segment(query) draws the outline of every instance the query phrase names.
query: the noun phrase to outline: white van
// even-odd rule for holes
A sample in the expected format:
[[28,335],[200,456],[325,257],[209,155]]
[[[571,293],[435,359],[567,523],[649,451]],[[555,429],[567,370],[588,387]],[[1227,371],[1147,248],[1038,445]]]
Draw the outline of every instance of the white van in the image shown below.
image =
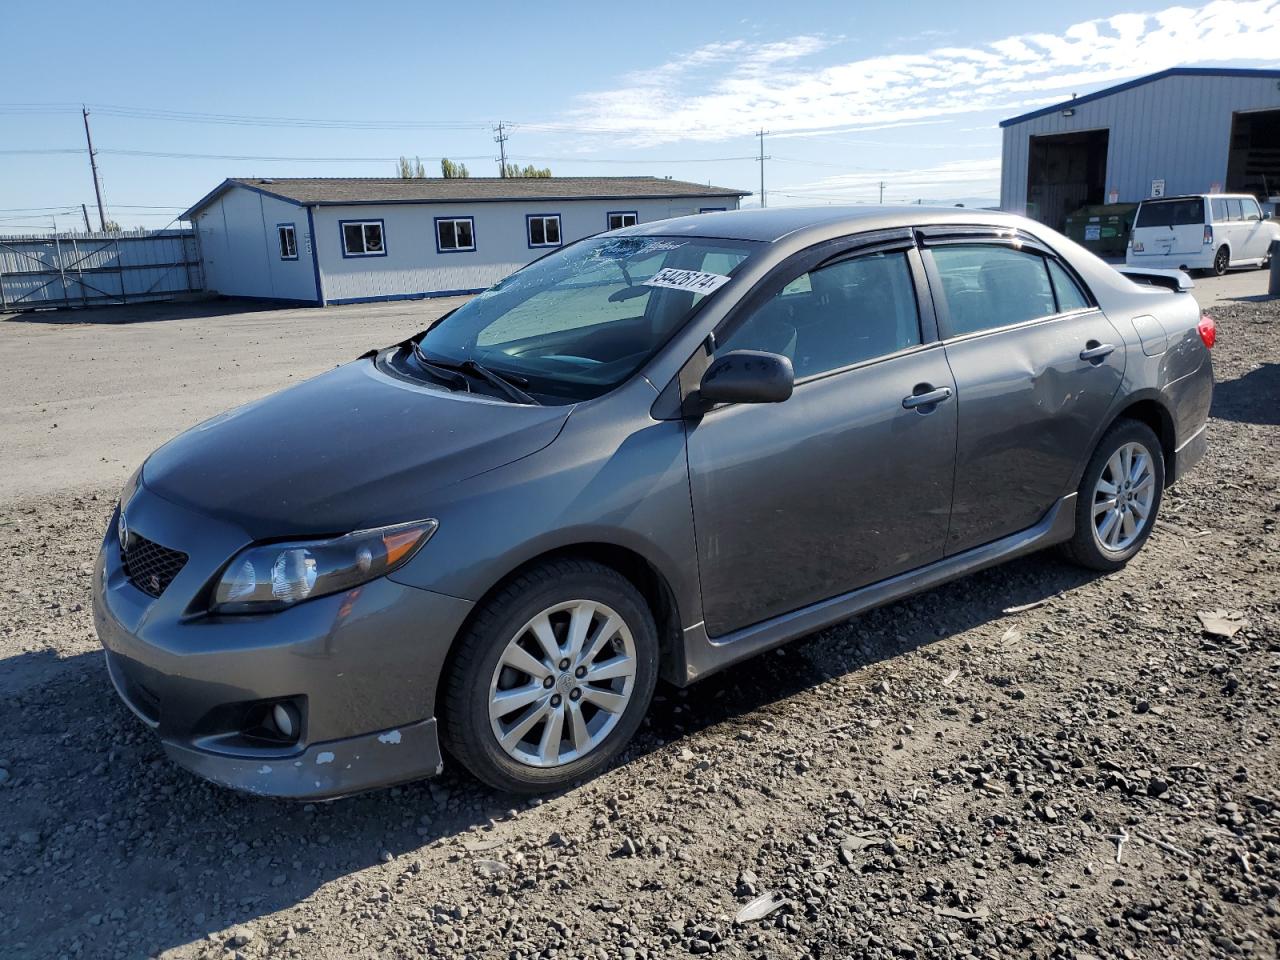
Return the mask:
[[1172,269],[1203,269],[1221,276],[1231,267],[1268,266],[1270,241],[1280,238],[1280,227],[1262,212],[1253,195],[1206,194],[1144,200],[1139,204],[1126,253],[1126,265]]

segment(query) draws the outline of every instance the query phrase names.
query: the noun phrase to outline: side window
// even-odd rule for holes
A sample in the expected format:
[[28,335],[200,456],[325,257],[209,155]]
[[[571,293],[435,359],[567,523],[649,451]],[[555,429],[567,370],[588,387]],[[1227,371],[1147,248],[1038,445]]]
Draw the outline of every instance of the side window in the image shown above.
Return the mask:
[[436,236],[438,252],[467,252],[476,250],[473,218],[435,218]]
[[1062,313],[1090,308],[1091,304],[1078,285],[1067,272],[1065,268],[1055,260],[1049,259],[1047,263],[1057,303],[1057,312]]
[[294,224],[280,224],[276,227],[278,231],[279,253],[281,260],[294,260],[298,258],[296,238],[296,229]]
[[1226,199],[1216,198],[1212,200],[1212,208],[1213,220],[1216,222],[1224,222],[1228,220],[1228,214],[1227,203]]
[[638,222],[638,214],[633,211],[621,211],[607,213],[607,230],[614,230],[636,225]]
[[386,256],[383,234],[383,221],[340,221],[343,243],[343,256],[348,257],[373,256]]
[[1051,315],[1057,312],[1054,296],[1044,258],[1039,254],[994,244],[957,244],[936,246],[931,251],[941,279],[950,318],[948,336],[956,336],[1004,326]]
[[553,247],[561,245],[561,219],[559,214],[538,214],[526,216],[527,230],[528,247]]
[[812,376],[892,353],[921,343],[919,316],[910,267],[904,252],[868,254],[814,269],[789,283],[717,345],[717,353],[738,349],[753,349],[785,354],[792,359],[797,378]]
[[1249,198],[1245,198],[1242,202],[1242,208],[1245,219],[1251,221],[1257,221],[1261,220],[1261,212],[1256,200]]
[[1234,221],[1239,221],[1244,220],[1241,199],[1232,198],[1227,200],[1229,216],[1229,220]]

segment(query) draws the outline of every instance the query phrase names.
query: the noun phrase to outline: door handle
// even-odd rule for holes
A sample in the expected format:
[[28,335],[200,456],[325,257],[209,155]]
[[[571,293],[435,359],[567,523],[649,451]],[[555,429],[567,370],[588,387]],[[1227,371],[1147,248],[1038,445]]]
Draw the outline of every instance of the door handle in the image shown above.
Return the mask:
[[952,395],[951,387],[944,387],[933,389],[928,384],[916,388],[925,392],[916,392],[902,400],[902,406],[907,409],[913,409],[927,406],[931,406],[950,399]]
[[1097,341],[1089,341],[1085,349],[1080,352],[1079,356],[1080,360],[1089,362],[1100,361],[1112,353],[1116,349],[1115,345],[1111,344],[1098,343]]

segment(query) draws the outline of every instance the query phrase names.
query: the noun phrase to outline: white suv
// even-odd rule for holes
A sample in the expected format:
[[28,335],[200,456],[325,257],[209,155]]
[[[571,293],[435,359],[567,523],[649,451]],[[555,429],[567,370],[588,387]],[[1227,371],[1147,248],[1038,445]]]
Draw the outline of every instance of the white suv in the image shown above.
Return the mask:
[[1132,266],[1183,269],[1204,269],[1221,276],[1231,267],[1268,266],[1270,242],[1280,238],[1280,225],[1270,221],[1270,214],[1263,214],[1256,199],[1250,195],[1209,194],[1144,200],[1139,206],[1126,253],[1126,264]]

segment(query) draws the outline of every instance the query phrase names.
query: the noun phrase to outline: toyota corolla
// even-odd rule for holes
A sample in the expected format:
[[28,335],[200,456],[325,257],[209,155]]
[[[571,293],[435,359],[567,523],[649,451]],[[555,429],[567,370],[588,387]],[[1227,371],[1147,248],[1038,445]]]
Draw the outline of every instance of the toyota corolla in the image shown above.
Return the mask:
[[422,333],[197,426],[157,450],[124,487],[96,563],[94,615],[115,689],[178,763],[221,784],[270,796],[328,798],[438,773],[446,753],[481,780],[510,792],[555,790],[600,771],[636,734],[659,678],[679,686],[864,610],[1050,545],[1092,570],[1119,570],[1152,534],[1164,490],[1202,457],[1212,389],[1213,322],[1200,314],[1184,276],[1146,272],[1135,282],[1051,230],[1013,215],[914,207],[751,211],[686,217],[603,234],[556,250],[441,318]]

